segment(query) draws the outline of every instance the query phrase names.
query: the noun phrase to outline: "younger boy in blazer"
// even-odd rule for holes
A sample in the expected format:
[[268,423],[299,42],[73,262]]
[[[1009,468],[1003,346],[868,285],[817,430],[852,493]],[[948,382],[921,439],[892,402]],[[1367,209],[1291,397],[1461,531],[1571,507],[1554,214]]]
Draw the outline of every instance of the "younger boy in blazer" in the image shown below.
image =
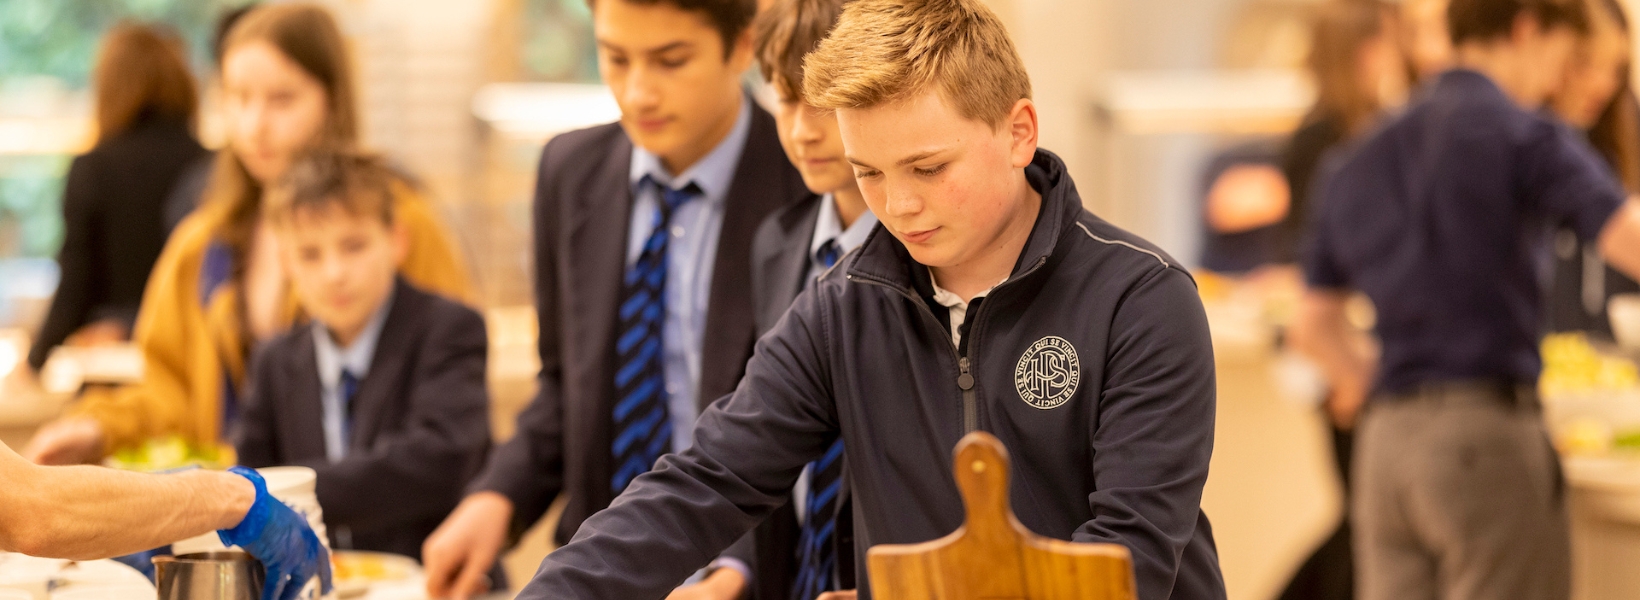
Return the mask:
[[312,320],[270,343],[257,357],[242,419],[234,439],[240,462],[247,466],[302,465],[317,470],[317,494],[334,548],[380,551],[416,557],[423,541],[459,501],[466,483],[482,466],[490,441],[485,380],[487,341],[482,317],[468,307],[413,287],[395,274],[407,247],[406,236],[393,220],[389,190],[393,175],[374,157],[328,151],[305,158],[269,194],[263,213],[280,245],[281,258],[301,305]]
[[[878,222],[866,204],[847,161],[835,114],[808,105],[802,93],[803,60],[835,26],[847,0],[778,0],[761,14],[755,24],[756,54],[763,75],[776,93],[775,118],[785,155],[798,170],[809,190],[819,196],[793,204],[770,216],[759,229],[752,246],[752,290],[758,334],[770,332],[802,290],[865,241]],[[835,440],[826,455],[806,467],[793,493],[794,502],[776,511],[758,532],[757,575],[759,598],[812,600],[824,592],[854,589],[852,509],[841,439]],[[794,531],[782,539],[769,532]]]

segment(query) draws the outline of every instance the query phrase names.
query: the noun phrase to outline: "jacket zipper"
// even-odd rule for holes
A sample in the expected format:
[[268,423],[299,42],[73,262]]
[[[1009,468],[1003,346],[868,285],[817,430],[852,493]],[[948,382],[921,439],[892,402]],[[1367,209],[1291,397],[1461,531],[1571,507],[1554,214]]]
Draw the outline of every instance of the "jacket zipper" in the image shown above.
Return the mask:
[[962,392],[964,420],[964,433],[973,433],[977,428],[977,406],[976,393],[973,388],[975,382],[970,370],[970,359],[966,356],[961,356],[958,361],[959,369],[958,385]]
[[[969,320],[969,352],[960,354],[954,346],[946,346],[957,359],[959,373],[957,384],[961,392],[962,402],[964,435],[978,430],[978,418],[977,395],[973,373],[973,363],[967,354],[972,354],[976,346],[973,335],[977,332],[977,318]],[[847,274],[848,280],[860,280],[896,291],[919,307],[921,313],[937,324],[938,320],[926,303],[913,292],[874,277],[856,277],[852,274]],[[993,294],[1013,281],[1027,276],[1045,264],[1047,257],[1042,257],[1029,268],[992,289]],[[978,317],[978,311],[969,317]]]

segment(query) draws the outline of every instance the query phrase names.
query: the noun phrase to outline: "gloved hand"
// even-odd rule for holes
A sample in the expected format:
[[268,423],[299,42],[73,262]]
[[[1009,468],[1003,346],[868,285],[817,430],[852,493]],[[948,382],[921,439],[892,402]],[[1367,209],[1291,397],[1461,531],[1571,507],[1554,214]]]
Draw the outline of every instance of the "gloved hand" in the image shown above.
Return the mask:
[[255,485],[256,497],[253,505],[241,523],[232,529],[217,531],[221,541],[227,546],[239,546],[262,562],[266,571],[262,600],[296,600],[307,582],[315,575],[319,575],[322,593],[329,594],[333,586],[329,554],[303,517],[269,494],[264,479],[253,470],[242,467],[233,467],[229,471],[249,479]]

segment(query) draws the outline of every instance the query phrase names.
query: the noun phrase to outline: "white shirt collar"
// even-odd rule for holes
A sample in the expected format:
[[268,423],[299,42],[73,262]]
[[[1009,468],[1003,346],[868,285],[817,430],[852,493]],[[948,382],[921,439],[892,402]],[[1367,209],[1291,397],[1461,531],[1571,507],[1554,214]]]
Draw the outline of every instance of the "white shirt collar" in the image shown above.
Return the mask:
[[[965,301],[958,295],[940,287],[932,269],[928,269],[933,292],[933,299],[942,306],[948,308],[950,332],[952,339],[953,347],[960,348],[962,324],[966,321],[968,309],[971,301]],[[975,295],[974,298],[986,297],[989,293],[1006,280],[1006,276],[1002,281]]]
[[878,224],[878,220],[870,210],[864,211],[846,230],[842,228],[836,205],[834,194],[828,193],[822,197],[814,231],[809,246],[809,255],[812,259],[817,256],[819,250],[827,241],[835,239],[841,254],[846,254],[863,244],[872,229]]

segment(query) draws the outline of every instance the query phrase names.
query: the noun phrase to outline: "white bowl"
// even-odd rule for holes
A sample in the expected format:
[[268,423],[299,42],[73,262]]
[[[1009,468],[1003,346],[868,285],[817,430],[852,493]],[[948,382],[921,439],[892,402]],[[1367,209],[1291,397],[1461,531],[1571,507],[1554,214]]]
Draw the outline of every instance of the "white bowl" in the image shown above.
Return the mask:
[[316,473],[312,468],[300,466],[280,466],[257,469],[257,471],[264,479],[270,494],[281,499],[286,496],[311,495],[316,492]]
[[1608,301],[1608,314],[1611,328],[1616,339],[1620,346],[1628,350],[1640,350],[1640,294],[1617,294]]

